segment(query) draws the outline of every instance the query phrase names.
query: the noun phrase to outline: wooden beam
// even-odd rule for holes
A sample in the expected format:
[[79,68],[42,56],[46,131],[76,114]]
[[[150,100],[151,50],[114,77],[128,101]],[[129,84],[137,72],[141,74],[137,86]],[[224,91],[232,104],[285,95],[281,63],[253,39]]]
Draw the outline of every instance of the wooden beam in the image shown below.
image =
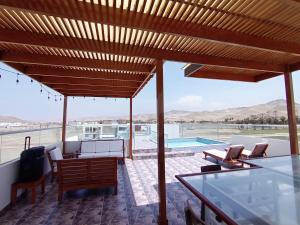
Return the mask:
[[130,95],[126,96],[124,95],[110,94],[112,95],[106,94],[101,95],[93,94],[75,94],[71,95],[68,96],[72,97],[96,97],[111,98],[130,98]]
[[109,91],[101,91],[103,90],[95,91],[88,91],[90,90],[85,91],[79,90],[81,91],[75,91],[65,90],[60,92],[63,93],[73,96],[76,95],[85,96],[98,95],[114,95],[127,96],[131,96],[132,94],[132,92]]
[[133,124],[132,113],[132,98],[130,98],[130,104],[129,119],[130,123],[129,124],[129,158],[132,159],[133,159],[133,127],[132,122]]
[[80,58],[61,56],[47,55],[37,54],[23,53],[8,51],[10,52],[2,52],[0,55],[0,60],[4,62],[11,63],[15,63],[20,64],[18,63],[33,65],[61,66],[74,67],[81,68],[104,69],[116,70],[129,71],[144,73],[149,73],[153,66],[148,64],[142,64],[125,62],[111,61],[95,59]]
[[33,67],[29,67],[25,69],[26,73],[26,74],[32,77],[49,77],[68,78],[72,78],[98,80],[122,81],[142,82],[148,77],[144,74],[132,74],[121,72],[96,71],[76,70],[70,69],[48,68]]
[[[59,4],[40,0],[28,0],[24,1],[12,0],[0,0],[0,4],[2,8],[26,11],[31,13],[35,13],[57,17],[100,23],[110,25],[149,31],[162,34],[168,34],[193,38],[203,39],[208,41],[258,49],[263,50],[288,53],[300,55],[300,44],[294,43],[249,35],[241,33],[199,24],[176,20],[174,19],[148,14],[141,12],[135,12],[118,8],[108,7],[104,5],[94,5],[83,2],[78,2],[75,4]],[[234,16],[244,17],[243,15],[239,14]],[[223,14],[231,12],[224,11]],[[295,1],[289,0],[290,3]],[[200,6],[204,8],[206,6]]]
[[255,81],[257,82],[268,79],[273,78],[277,76],[283,75],[280,73],[262,73],[262,74],[255,76]]
[[138,88],[141,82],[139,81],[121,81],[115,80],[117,81],[105,80],[98,80],[92,79],[94,80],[83,78],[66,78],[52,77],[38,76],[34,76],[33,78],[43,83],[47,84],[78,84],[95,86],[98,85],[109,85],[118,87],[119,86],[123,86],[134,87]]
[[287,109],[289,128],[290,146],[291,154],[294,155],[298,155],[299,153],[298,139],[297,130],[297,122],[295,110],[294,94],[293,87],[292,73],[290,71],[288,67],[284,74],[285,86],[286,95]]
[[64,98],[63,109],[63,114],[62,129],[62,137],[63,149],[63,153],[67,152],[66,151],[65,147],[66,135],[67,118],[67,108],[68,98],[65,94]]
[[164,128],[164,102],[163,69],[163,60],[156,60],[156,87],[157,109],[157,139],[158,161],[158,184],[159,204],[159,208],[158,225],[168,225],[166,206],[166,191],[165,168],[165,151]]
[[155,67],[153,67],[153,68],[146,78],[143,82],[135,92],[132,97],[134,98],[143,88],[153,76],[154,70],[155,72]]
[[136,89],[136,87],[117,86],[109,85],[97,85],[93,86],[85,85],[76,84],[78,85],[68,84],[49,84],[48,86],[51,88],[58,90],[63,90],[68,91],[68,90],[72,91],[85,90],[97,91],[98,90],[114,90],[134,92]]
[[94,52],[137,57],[150,58],[154,59],[159,58],[166,60],[193,63],[212,65],[253,70],[276,72],[284,72],[284,65],[279,65],[270,63],[236,59],[232,59],[225,57],[214,56],[197,54],[172,50],[157,48],[133,45],[118,43],[114,43],[102,41],[69,37],[57,36],[45,34],[20,31],[16,31],[4,29],[0,29],[1,36],[0,37],[0,43],[31,46],[56,48],[60,49],[69,50]]
[[300,62],[290,65],[290,71],[292,72],[300,70]]
[[204,71],[199,70],[194,73],[189,75],[188,77],[200,78],[213,79],[224,80],[235,81],[252,82],[256,82],[255,78],[256,77],[247,75],[239,74],[234,74],[223,72],[205,71]]
[[190,64],[186,66],[185,65],[184,72],[184,76],[187,77],[193,75],[196,71],[200,70],[203,65],[199,64]]

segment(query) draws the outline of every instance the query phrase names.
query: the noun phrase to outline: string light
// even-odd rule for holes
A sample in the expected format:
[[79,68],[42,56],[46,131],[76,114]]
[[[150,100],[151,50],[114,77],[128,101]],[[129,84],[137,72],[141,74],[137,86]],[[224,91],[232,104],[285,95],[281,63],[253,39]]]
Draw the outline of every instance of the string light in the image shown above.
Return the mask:
[[17,85],[19,82],[19,73],[17,73],[17,77],[16,81]]
[[[54,94],[52,93],[48,90],[41,84],[40,85],[40,93],[42,93],[44,91],[48,93],[48,98],[50,101],[50,97],[53,96],[54,96],[56,100],[54,101],[58,101],[57,100],[58,95],[61,101],[61,95]],[[11,73],[16,75],[16,84],[19,84],[20,82],[19,76],[24,76],[28,77],[26,75],[18,72],[16,72],[2,68],[0,68],[0,70]],[[30,78],[29,78],[31,83],[34,83],[34,79]],[[2,78],[2,76],[0,73],[0,78]]]

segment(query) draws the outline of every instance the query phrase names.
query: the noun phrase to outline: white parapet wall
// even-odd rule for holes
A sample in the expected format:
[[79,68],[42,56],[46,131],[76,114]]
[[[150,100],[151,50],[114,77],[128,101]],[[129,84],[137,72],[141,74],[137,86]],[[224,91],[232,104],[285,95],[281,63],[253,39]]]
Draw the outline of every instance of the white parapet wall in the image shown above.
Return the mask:
[[[11,200],[11,185],[16,182],[18,178],[19,162],[19,158],[17,159],[0,165],[0,211],[10,204]],[[50,172],[50,166],[46,155],[45,154],[44,165],[44,174],[46,174]],[[62,145],[60,144],[54,144],[56,145],[47,146],[45,150],[47,151],[48,150],[53,148],[58,145]],[[20,189],[18,192],[18,197],[22,192]]]
[[245,149],[252,150],[254,147],[256,143],[268,143],[269,145],[268,149],[267,150],[267,154],[268,156],[272,156],[289,155],[290,153],[290,144],[288,140],[284,140],[269,138],[265,138],[254,136],[235,135],[231,137],[230,144],[241,144],[245,146]]

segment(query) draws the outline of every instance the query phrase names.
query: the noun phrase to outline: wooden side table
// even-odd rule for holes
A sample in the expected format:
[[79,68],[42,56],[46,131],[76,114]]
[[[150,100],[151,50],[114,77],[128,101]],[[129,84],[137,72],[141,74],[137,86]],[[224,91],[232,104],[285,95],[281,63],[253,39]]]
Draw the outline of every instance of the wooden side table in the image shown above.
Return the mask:
[[31,199],[31,203],[33,204],[35,203],[36,195],[36,186],[41,185],[41,190],[43,194],[45,191],[45,178],[43,175],[41,178],[36,181],[30,182],[16,183],[12,184],[11,189],[11,203],[13,206],[16,202],[17,198],[17,191],[19,188],[24,189],[31,189],[32,194]]

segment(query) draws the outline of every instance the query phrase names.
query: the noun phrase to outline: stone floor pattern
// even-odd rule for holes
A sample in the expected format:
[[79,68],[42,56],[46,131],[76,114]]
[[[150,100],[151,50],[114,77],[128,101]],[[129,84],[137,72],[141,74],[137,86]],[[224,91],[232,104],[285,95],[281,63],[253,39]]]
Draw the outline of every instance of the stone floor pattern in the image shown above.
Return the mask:
[[[57,202],[57,186],[55,183],[47,182],[45,195],[39,194],[36,205],[30,205],[30,198],[23,198],[13,207],[7,209],[0,213],[0,224],[15,225],[39,224],[44,225],[58,224],[65,225],[92,225],[96,224],[103,225],[141,225],[156,224],[158,211],[157,196],[157,159],[150,159],[146,160],[126,160],[125,165],[119,165],[118,170],[119,191],[117,195],[112,195],[112,190],[108,189],[86,191],[88,190],[82,190],[65,194],[62,204]],[[168,210],[169,225],[181,225],[185,224],[183,207],[186,199],[190,199],[196,204],[198,204],[196,198],[180,184],[174,176],[177,174],[196,172],[200,172],[200,167],[211,163],[202,159],[200,155],[196,154],[195,156],[171,158],[166,159],[167,204]]]

